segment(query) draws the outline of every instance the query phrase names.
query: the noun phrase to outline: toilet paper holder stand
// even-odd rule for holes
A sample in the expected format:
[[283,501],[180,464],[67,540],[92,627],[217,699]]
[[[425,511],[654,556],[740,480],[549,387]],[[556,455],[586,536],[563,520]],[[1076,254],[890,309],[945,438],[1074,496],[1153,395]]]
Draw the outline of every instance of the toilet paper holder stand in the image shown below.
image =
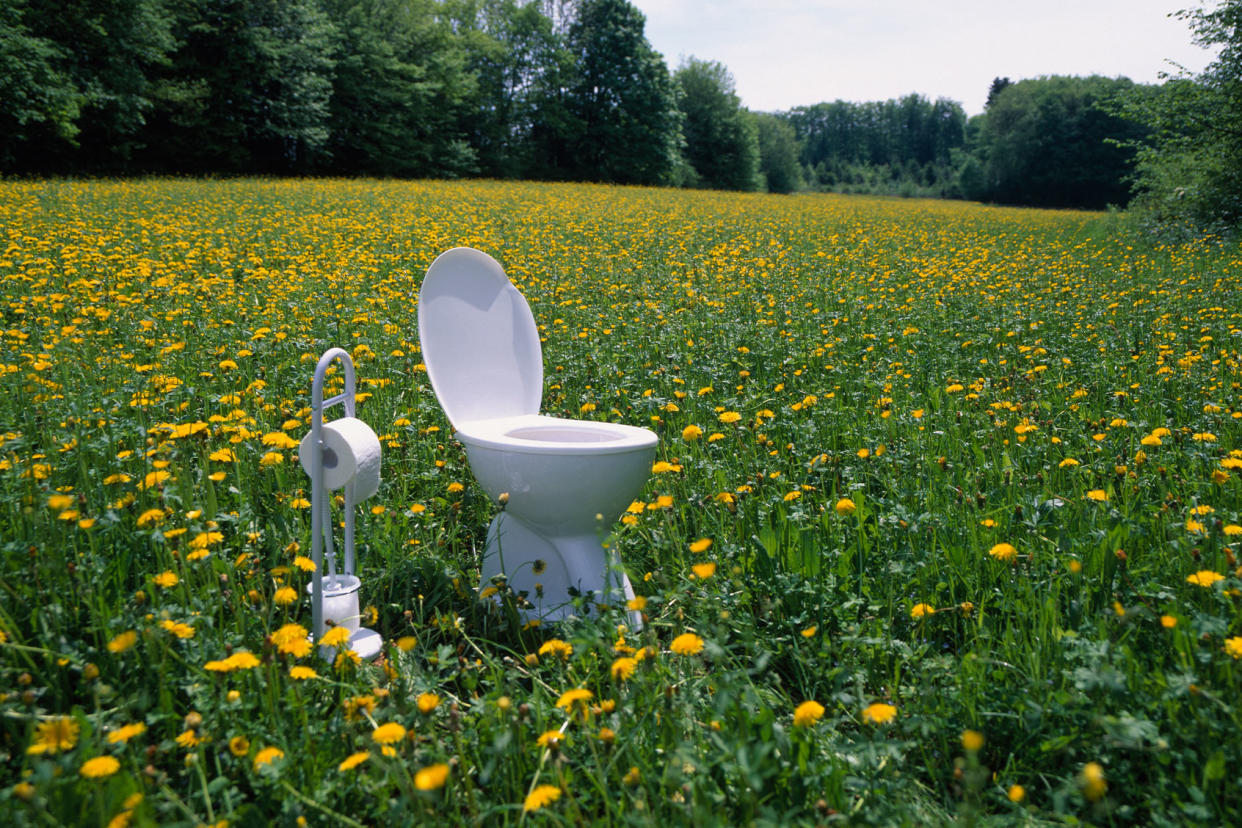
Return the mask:
[[[376,631],[360,626],[361,610],[359,600],[360,581],[355,572],[355,519],[356,505],[352,483],[344,485],[344,527],[342,572],[337,574],[328,486],[325,482],[323,428],[325,411],[336,405],[342,405],[346,417],[355,417],[356,397],[355,369],[349,353],[340,347],[328,349],[319,359],[312,384],[310,477],[312,482],[312,560],[315,566],[309,590],[311,594],[313,640],[320,641],[325,634],[328,621],[352,630],[348,647],[364,659],[372,658],[382,650],[382,638]],[[324,401],[323,388],[328,370],[335,361],[341,362],[345,381],[342,392]],[[324,561],[326,556],[328,572],[325,586]]]

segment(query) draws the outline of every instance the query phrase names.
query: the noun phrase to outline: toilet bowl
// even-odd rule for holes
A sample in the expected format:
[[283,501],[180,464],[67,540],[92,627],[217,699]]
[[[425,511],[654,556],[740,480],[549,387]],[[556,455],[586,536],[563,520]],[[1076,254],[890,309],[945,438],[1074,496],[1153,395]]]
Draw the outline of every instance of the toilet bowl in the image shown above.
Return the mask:
[[492,256],[470,248],[454,248],[440,255],[429,268],[420,289],[418,316],[420,346],[431,385],[459,440],[465,446],[470,467],[479,484],[502,508],[489,527],[482,566],[482,591],[501,577],[530,603],[522,612],[529,619],[559,621],[577,612],[572,599],[583,595],[588,611],[597,605],[621,606],[635,595],[618,558],[603,547],[601,539],[638,493],[649,475],[657,444],[657,435],[646,429],[616,423],[570,420],[538,414],[542,396],[543,367],[539,333],[528,304]]

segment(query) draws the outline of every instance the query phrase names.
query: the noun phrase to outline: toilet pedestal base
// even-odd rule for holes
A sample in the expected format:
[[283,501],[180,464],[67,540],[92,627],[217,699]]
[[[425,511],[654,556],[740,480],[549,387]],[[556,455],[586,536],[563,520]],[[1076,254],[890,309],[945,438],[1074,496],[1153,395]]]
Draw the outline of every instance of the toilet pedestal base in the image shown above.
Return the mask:
[[[566,537],[545,537],[503,511],[494,518],[489,528],[482,566],[481,590],[493,585],[493,579],[502,573],[515,594],[522,595],[534,606],[519,611],[525,619],[555,622],[575,615],[574,597],[585,596],[589,607],[600,605],[623,608],[634,595],[630,581],[616,560],[603,548],[596,534]],[[628,612],[627,617],[632,630],[642,629],[640,613]]]

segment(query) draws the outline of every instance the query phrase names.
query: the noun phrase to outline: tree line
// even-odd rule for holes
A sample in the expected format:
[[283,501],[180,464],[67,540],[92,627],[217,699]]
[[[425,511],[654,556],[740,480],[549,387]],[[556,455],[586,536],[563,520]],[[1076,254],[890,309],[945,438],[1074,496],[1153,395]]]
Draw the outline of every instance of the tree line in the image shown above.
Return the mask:
[[645,18],[628,0],[0,0],[0,169],[10,174],[292,174],[563,179],[781,192],[809,189],[935,196],[1053,207],[1124,205],[1137,193],[1147,212],[1190,227],[1236,222],[1242,211],[1240,159],[1242,0],[1222,0],[1216,9],[1184,12],[1198,43],[1224,47],[1208,71],[1150,86],[1101,77],[995,78],[984,114],[968,118],[958,102],[912,95],[879,103],[825,102],[776,113],[752,113],[742,106],[726,66],[690,57],[672,71],[644,37]]

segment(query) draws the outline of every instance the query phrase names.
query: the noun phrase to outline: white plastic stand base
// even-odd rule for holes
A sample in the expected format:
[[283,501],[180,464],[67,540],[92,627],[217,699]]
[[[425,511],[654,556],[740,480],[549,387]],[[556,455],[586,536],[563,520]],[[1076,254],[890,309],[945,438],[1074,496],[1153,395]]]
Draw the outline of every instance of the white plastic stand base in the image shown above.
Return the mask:
[[351,636],[349,648],[356,652],[361,659],[371,659],[381,652],[383,644],[383,640],[380,634],[368,628],[360,628]]

